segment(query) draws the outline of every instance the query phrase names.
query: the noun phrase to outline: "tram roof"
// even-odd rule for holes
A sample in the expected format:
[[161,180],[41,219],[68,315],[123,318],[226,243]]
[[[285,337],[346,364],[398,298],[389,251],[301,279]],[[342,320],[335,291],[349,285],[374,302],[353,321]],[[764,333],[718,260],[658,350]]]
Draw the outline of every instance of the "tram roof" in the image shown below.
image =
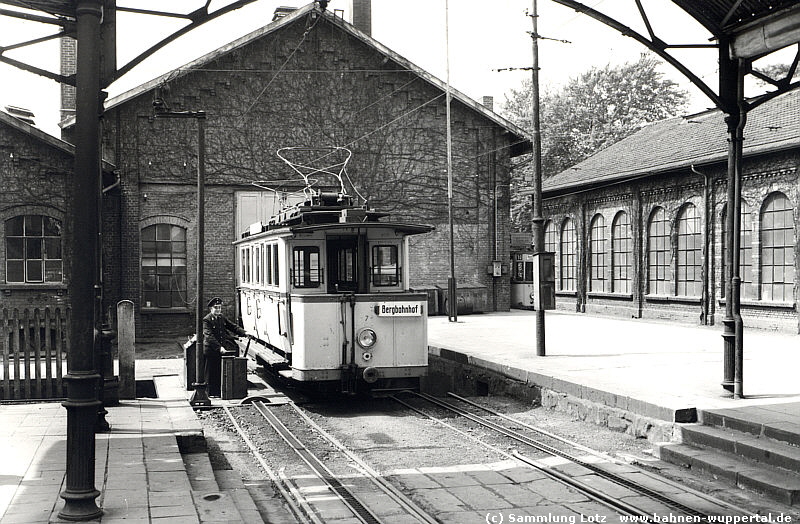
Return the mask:
[[396,222],[349,222],[343,223],[335,222],[333,223],[309,224],[302,224],[280,227],[268,230],[249,236],[243,238],[234,242],[236,244],[245,242],[260,238],[266,237],[285,236],[300,233],[312,233],[318,231],[343,230],[391,229],[396,231],[405,235],[411,235],[427,233],[433,231],[436,227],[426,224],[419,224]]

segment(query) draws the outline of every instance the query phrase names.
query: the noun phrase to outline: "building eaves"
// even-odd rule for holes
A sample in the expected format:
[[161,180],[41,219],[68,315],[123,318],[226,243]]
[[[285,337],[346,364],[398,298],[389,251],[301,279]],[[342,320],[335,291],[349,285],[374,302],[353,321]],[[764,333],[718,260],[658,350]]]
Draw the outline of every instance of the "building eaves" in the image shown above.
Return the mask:
[[[0,111],[0,124],[6,125],[39,141],[47,145],[63,152],[71,156],[75,156],[75,147],[71,144],[53,136],[1,110]],[[117,168],[110,162],[103,160],[102,165],[103,171],[111,173]]]
[[[322,11],[311,3],[288,14],[258,29],[184,65],[138,86],[106,101],[104,109],[109,110],[145,93],[149,92],[165,82],[181,77],[216,59],[297,21],[310,12],[315,10],[329,21],[356,38],[361,40],[378,51],[401,67],[415,74],[440,90],[445,91],[447,87],[446,83],[414,64],[341,18],[334,15],[328,11]],[[452,87],[450,90],[452,98],[487,118],[512,135],[512,157],[531,151],[531,142],[523,129]],[[75,117],[71,116],[62,125],[63,129],[74,125]]]
[[[693,165],[705,165],[725,162],[727,158],[727,137],[723,114],[719,111],[711,111],[698,115],[672,118],[651,124],[637,132],[543,182],[543,195],[552,196],[570,191],[586,189],[629,179],[656,175],[687,168]],[[794,90],[756,108],[749,113],[746,126],[744,130],[745,138],[743,153],[745,157],[782,151],[800,147],[800,90]]]

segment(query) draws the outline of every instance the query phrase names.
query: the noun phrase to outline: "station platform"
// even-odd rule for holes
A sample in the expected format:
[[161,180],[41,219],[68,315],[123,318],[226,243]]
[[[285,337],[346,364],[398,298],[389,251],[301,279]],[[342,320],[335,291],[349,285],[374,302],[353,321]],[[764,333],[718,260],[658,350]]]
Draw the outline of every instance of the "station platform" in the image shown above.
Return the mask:
[[[262,523],[259,508],[236,471],[213,471],[203,440],[202,426],[187,401],[189,394],[182,386],[182,358],[136,361],[136,381],[153,381],[157,397],[122,400],[118,406],[108,407],[105,418],[111,427],[111,431],[96,434],[95,487],[101,492],[95,503],[104,511],[101,517],[89,522],[116,523],[149,523],[192,524],[204,522]],[[66,521],[57,516],[65,504],[60,495],[65,486],[67,412],[60,402],[21,403],[0,404],[0,440],[4,445],[0,470],[0,524],[34,524]]]
[[701,410],[738,408],[779,403],[797,403],[797,412],[800,417],[800,381],[796,378],[800,365],[800,335],[784,334],[754,329],[744,329],[743,399],[735,399],[722,388],[723,372],[723,343],[721,326],[693,326],[636,319],[621,319],[547,310],[545,318],[545,356],[536,356],[535,311],[514,310],[506,312],[458,316],[458,322],[450,322],[447,317],[431,317],[427,326],[431,354],[469,363],[526,383],[573,396],[607,403],[669,421],[691,422],[692,413]]

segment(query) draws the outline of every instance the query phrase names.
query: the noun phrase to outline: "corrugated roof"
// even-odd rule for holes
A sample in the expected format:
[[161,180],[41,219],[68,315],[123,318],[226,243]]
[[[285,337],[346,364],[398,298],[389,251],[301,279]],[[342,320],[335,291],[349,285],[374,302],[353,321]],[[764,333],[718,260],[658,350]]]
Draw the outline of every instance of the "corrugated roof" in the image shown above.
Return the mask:
[[[564,190],[600,183],[606,183],[644,175],[661,173],[691,166],[727,161],[727,134],[723,112],[716,110],[696,115],[672,118],[651,124],[632,135],[604,149],[585,160],[543,182],[543,192],[552,194]],[[800,89],[795,89],[759,106],[748,113],[744,135],[743,156],[800,147]]]
[[689,14],[715,35],[729,34],[746,25],[772,15],[780,10],[796,5],[798,0],[673,0],[673,2]]

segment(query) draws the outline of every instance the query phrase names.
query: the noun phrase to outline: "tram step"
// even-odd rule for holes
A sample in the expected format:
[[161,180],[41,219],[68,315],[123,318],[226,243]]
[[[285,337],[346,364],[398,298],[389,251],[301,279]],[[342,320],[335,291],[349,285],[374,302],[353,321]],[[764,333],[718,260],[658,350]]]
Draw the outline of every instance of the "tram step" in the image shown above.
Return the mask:
[[800,505],[800,479],[796,473],[780,468],[743,458],[734,454],[710,449],[702,449],[685,444],[669,443],[656,444],[659,456],[662,460],[725,480],[738,487],[751,490],[787,505]]
[[800,448],[792,445],[763,436],[756,436],[752,434],[735,430],[703,425],[686,425],[680,427],[683,443],[696,447],[722,451],[757,462],[800,473]]

